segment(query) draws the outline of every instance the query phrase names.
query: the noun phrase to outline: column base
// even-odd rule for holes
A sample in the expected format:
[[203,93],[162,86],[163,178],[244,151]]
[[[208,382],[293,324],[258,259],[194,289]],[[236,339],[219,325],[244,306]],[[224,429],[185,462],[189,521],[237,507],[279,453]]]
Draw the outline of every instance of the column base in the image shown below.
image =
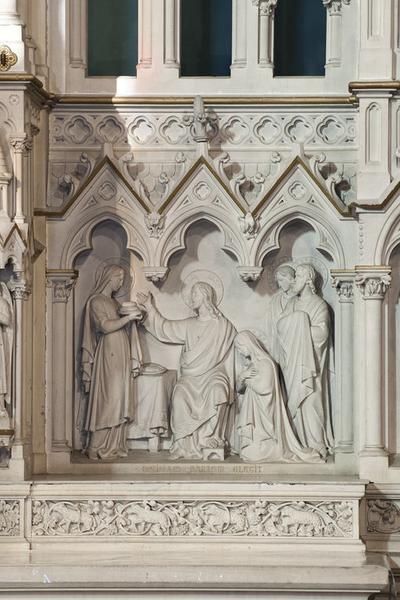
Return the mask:
[[70,468],[71,460],[71,452],[65,448],[63,451],[51,451],[47,456],[47,469],[49,473],[69,472]]
[[388,466],[388,456],[386,453],[382,454],[368,454],[366,449],[359,456],[360,461],[359,466],[360,479],[367,479],[371,481],[383,481],[386,479]]
[[354,452],[354,447],[353,443],[339,442],[335,448],[335,455],[339,454],[350,454]]
[[31,464],[29,454],[25,449],[24,444],[14,444],[11,448],[11,455],[8,466],[0,469],[0,483],[5,481],[10,482],[24,481],[31,475]]

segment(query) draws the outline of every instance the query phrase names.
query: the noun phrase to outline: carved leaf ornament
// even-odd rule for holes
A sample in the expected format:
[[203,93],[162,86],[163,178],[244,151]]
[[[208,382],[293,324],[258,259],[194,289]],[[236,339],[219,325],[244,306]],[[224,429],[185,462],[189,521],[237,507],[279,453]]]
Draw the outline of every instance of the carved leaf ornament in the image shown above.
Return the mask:
[[353,505],[347,501],[317,502],[288,502],[259,500],[251,501],[194,501],[180,500],[167,502],[154,500],[130,501],[92,499],[81,501],[59,501],[37,500],[33,501],[32,532],[34,536],[240,536],[267,537],[294,537],[298,538],[319,537],[347,538],[353,536]]

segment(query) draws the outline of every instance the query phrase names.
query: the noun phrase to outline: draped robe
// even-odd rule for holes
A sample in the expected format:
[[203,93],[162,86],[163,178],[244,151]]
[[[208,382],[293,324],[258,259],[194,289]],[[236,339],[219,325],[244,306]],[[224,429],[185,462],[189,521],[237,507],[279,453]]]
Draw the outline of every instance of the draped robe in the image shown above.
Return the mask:
[[239,439],[239,454],[242,459],[249,461],[284,462],[321,462],[321,458],[316,451],[309,448],[302,448],[293,432],[287,413],[280,385],[277,366],[271,358],[265,353],[263,359],[254,361],[250,364],[256,371],[256,376],[247,379],[239,390],[240,398],[240,406],[237,424]]
[[290,298],[284,291],[280,289],[272,296],[267,308],[266,319],[266,337],[265,344],[269,353],[276,362],[280,363],[280,347],[277,330],[277,323],[282,315]]
[[7,408],[11,401],[12,362],[13,336],[13,329],[14,325],[12,301],[9,290],[5,284],[1,282],[0,309],[0,417],[8,417]]
[[331,352],[330,318],[326,302],[316,294],[304,299],[297,297],[290,300],[286,308],[284,316],[278,321],[277,328],[281,352],[281,358],[280,365],[283,372],[288,398],[288,408],[299,439],[303,446],[316,449],[324,458],[327,450],[331,448],[333,441],[330,412],[329,373],[329,357]]
[[126,327],[108,333],[104,331],[103,326],[104,321],[119,319],[118,309],[119,305],[117,301],[102,294],[97,294],[90,297],[86,306],[84,329],[82,344],[82,359],[83,381],[89,394],[89,399],[86,420],[85,430],[91,433],[89,450],[103,458],[111,458],[117,456],[119,451],[125,451],[126,433],[126,424],[133,420],[134,414],[132,393],[131,364],[131,346]]
[[172,398],[171,427],[173,434],[173,443],[171,451],[178,458],[202,458],[202,449],[208,447],[208,439],[214,437],[226,443],[227,433],[228,408],[234,400],[233,390],[234,386],[233,363],[233,343],[236,332],[232,324],[222,314],[204,321],[196,317],[179,320],[167,320],[153,307],[144,322],[145,328],[162,342],[179,344],[183,345],[180,361],[179,377],[174,389]]

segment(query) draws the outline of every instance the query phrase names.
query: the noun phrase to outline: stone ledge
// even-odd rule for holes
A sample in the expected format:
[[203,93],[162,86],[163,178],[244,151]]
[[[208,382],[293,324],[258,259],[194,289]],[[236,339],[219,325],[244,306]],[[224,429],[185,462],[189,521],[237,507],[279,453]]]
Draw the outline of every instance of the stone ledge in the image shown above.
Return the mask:
[[1,591],[10,590],[39,589],[54,590],[87,590],[140,591],[163,590],[163,593],[178,591],[253,592],[263,592],[263,597],[276,597],[276,593],[287,593],[289,598],[338,598],[367,598],[371,594],[382,590],[387,586],[388,570],[380,561],[371,559],[368,563],[357,566],[339,567],[332,565],[272,566],[265,564],[257,566],[243,565],[184,565],[178,559],[175,565],[154,565],[140,566],[130,563],[116,565],[101,561],[97,566],[91,564],[84,566],[72,565],[69,556],[60,557],[61,564],[54,564],[54,557],[50,563],[40,561],[29,564],[14,567],[0,568],[0,579]]

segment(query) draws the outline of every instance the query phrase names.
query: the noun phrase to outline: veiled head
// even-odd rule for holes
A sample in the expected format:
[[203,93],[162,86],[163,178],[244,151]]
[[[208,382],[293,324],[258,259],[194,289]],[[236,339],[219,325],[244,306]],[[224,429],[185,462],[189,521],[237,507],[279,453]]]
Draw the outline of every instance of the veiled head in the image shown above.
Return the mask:
[[238,333],[235,338],[234,345],[237,351],[243,356],[252,360],[260,360],[269,355],[266,350],[261,343],[251,331],[245,330]]
[[114,292],[119,290],[123,284],[125,274],[124,270],[121,266],[117,265],[107,265],[103,270],[98,280],[95,285],[94,293],[100,293],[108,286],[110,286],[112,291]]

